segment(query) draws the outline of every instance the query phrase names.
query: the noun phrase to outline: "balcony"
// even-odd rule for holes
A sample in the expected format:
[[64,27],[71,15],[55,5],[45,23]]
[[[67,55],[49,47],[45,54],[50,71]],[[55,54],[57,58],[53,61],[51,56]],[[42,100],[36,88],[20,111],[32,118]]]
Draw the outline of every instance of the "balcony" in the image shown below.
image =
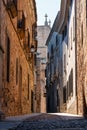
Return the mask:
[[9,10],[12,17],[13,18],[15,18],[17,15],[17,0],[7,0],[7,9]]
[[25,19],[24,12],[22,11],[18,11],[17,26],[18,32],[18,33],[21,39],[23,39],[25,36]]

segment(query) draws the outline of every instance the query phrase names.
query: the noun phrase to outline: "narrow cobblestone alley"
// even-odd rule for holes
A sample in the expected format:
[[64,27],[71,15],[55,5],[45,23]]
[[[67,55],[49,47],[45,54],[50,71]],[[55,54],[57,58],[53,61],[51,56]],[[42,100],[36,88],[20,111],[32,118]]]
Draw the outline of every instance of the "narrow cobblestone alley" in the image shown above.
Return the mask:
[[[0,130],[87,130],[87,0],[0,0]],[[42,20],[42,22],[39,21]]]
[[15,128],[11,128],[8,130],[87,130],[87,119],[82,117],[68,114],[54,113],[56,114],[41,114],[31,117],[29,117],[22,122],[17,126]]

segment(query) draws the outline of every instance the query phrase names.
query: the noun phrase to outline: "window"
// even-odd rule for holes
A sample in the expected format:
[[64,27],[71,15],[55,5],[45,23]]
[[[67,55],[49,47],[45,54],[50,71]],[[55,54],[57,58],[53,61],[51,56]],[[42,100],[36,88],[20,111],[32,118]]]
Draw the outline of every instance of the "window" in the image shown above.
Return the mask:
[[67,84],[66,93],[66,100],[68,100],[69,94],[69,84],[67,80]]
[[70,6],[72,6],[73,0],[70,0]]
[[71,51],[72,49],[72,26],[71,28]]
[[30,47],[30,35],[28,31],[28,47]]
[[65,25],[65,27],[62,33],[63,37],[62,35],[62,41],[63,41],[67,34],[67,25]]
[[68,44],[69,56],[70,58],[70,38],[69,36]]
[[73,17],[73,42],[75,39],[75,17]]
[[7,80],[9,83],[10,75],[10,40],[8,36],[7,37]]
[[66,74],[66,55],[64,53],[64,71]]
[[64,86],[63,91],[63,103],[66,103],[66,86]]
[[37,37],[36,39],[37,35],[37,31],[36,24],[35,22],[32,26],[32,38],[35,40],[37,40]]
[[58,36],[56,34],[56,47],[58,43]]
[[60,105],[59,100],[58,89],[57,90],[57,106],[59,106]]
[[73,68],[71,71],[71,95],[73,95]]
[[34,108],[33,103],[33,98],[34,94],[32,90],[31,91],[31,112],[33,112],[33,106]]
[[49,53],[48,51],[47,56],[48,62],[49,60]]
[[87,23],[87,0],[86,1],[86,25]]
[[68,8],[68,23],[70,18],[69,10]]
[[15,5],[17,10],[17,0],[13,0],[13,1]]
[[66,24],[64,32],[66,34],[64,34],[66,37],[67,33],[67,26]]
[[72,96],[73,94],[73,69],[72,69],[69,76],[69,96]]
[[18,57],[16,60],[16,86],[18,83]]
[[83,23],[81,26],[81,40],[83,46]]
[[64,31],[63,29],[62,36],[62,42],[64,39]]
[[28,93],[27,97],[29,100],[29,73],[28,76]]
[[53,45],[51,45],[51,53],[53,56]]
[[22,98],[21,100],[22,96],[22,67],[20,65],[19,77],[19,103],[20,109],[22,109],[21,106],[21,102]]

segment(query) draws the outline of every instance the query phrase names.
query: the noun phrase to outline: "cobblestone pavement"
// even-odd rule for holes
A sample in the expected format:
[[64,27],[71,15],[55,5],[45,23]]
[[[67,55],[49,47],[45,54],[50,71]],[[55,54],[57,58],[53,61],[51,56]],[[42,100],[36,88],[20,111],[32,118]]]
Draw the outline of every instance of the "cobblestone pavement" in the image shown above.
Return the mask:
[[19,125],[15,128],[11,129],[8,130],[87,130],[87,120],[86,118],[71,116],[64,116],[60,114],[61,115],[46,114],[42,114],[34,117],[29,118],[24,121]]

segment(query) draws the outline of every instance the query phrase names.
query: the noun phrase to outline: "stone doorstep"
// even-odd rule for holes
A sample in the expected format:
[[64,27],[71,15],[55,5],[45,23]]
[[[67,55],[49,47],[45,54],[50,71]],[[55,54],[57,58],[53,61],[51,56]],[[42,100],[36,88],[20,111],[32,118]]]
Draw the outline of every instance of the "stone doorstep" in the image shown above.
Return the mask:
[[0,113],[0,121],[5,119],[5,115],[1,110]]

